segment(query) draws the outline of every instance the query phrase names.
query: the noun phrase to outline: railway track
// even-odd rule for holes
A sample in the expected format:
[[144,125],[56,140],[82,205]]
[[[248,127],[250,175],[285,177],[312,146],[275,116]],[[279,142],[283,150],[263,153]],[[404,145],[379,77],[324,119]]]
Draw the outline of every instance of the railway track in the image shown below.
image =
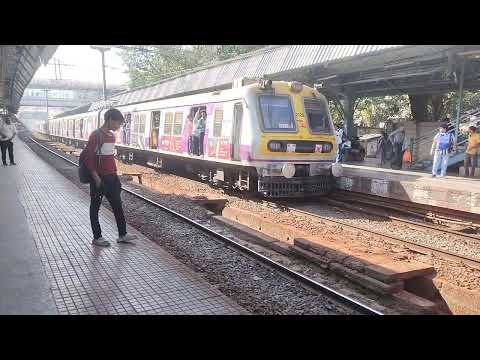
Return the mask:
[[[440,208],[423,204],[413,203],[395,199],[387,199],[372,195],[352,192],[347,192],[340,190],[333,194],[330,198],[335,200],[346,201],[384,209],[391,212],[401,213],[421,220],[425,222],[435,223],[444,226],[445,231],[450,227],[469,227],[477,231],[480,231],[480,216],[476,214],[472,214],[455,210]],[[467,233],[461,232],[456,232],[464,235]]]
[[[434,230],[459,236],[459,237],[472,239],[480,241],[480,236],[459,231],[444,227],[435,226],[422,222],[409,220],[404,218],[399,217],[390,215],[371,209],[371,207],[380,207],[386,211],[390,211],[390,207],[373,204],[366,201],[358,200],[354,198],[348,199],[348,202],[360,203],[360,206],[354,206],[346,202],[347,200],[346,198],[339,201],[336,197],[333,198],[327,198],[327,202],[334,206],[338,206],[367,214],[384,218],[399,223],[404,223],[415,226]],[[361,206],[366,204],[367,208]]]
[[[209,235],[223,242],[227,246],[240,252],[244,255],[249,257],[278,272],[290,279],[294,280],[315,291],[323,294],[357,311],[362,314],[369,315],[384,315],[379,311],[374,309],[327,286],[289,268],[249,248],[207,226],[185,216],[123,186],[122,190],[132,195],[157,208],[169,213],[204,232]],[[27,139],[32,142],[51,153],[71,164],[78,167],[79,164],[52,150],[30,137]]]
[[[463,263],[480,270],[480,260],[471,257],[465,256],[431,246],[426,246],[394,236],[388,235],[359,226],[352,225],[340,220],[336,220],[308,211],[303,210],[290,205],[282,205],[287,209],[295,213],[308,216],[319,219],[327,224],[338,225],[361,232],[367,235],[379,237],[390,243],[403,245],[412,250],[426,255],[431,254],[456,262]],[[418,225],[418,223],[413,222],[413,224]],[[434,229],[438,230],[440,229],[436,228]]]

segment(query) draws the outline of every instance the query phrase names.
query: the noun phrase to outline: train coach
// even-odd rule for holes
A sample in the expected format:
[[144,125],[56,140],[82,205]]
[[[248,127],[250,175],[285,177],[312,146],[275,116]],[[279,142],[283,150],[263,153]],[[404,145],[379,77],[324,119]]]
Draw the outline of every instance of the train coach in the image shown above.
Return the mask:
[[[179,170],[194,174],[211,183],[221,186],[260,193],[267,197],[301,197],[327,194],[333,187],[335,177],[341,174],[341,165],[334,163],[336,148],[334,128],[325,97],[315,89],[296,82],[244,79],[235,82],[231,89],[155,101],[143,102],[117,107],[123,114],[126,120],[125,124],[116,134],[117,158],[123,161],[172,171]],[[37,130],[55,140],[79,147],[84,147],[90,133],[102,124],[105,110],[91,112],[55,118],[39,125]],[[207,114],[202,156],[191,155],[188,150],[188,140],[191,133],[187,123],[199,110],[205,110]]]

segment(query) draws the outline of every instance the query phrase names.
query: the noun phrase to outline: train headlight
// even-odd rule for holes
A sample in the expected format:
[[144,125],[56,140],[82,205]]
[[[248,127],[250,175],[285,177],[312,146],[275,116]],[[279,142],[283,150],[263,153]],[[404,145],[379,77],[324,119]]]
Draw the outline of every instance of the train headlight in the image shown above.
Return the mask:
[[266,79],[260,79],[259,84],[260,82],[260,89],[264,90],[268,90],[272,89],[272,80]]
[[295,165],[291,163],[285,163],[282,168],[282,175],[286,178],[292,178],[295,174]]
[[292,92],[301,92],[303,88],[303,84],[299,82],[293,82],[290,84],[290,88]]
[[268,149],[273,152],[277,152],[282,151],[282,147],[283,147],[281,142],[277,141],[270,141],[268,144]]
[[342,176],[343,172],[343,168],[341,164],[339,163],[333,163],[331,168],[332,170],[332,174],[334,177],[338,177]]

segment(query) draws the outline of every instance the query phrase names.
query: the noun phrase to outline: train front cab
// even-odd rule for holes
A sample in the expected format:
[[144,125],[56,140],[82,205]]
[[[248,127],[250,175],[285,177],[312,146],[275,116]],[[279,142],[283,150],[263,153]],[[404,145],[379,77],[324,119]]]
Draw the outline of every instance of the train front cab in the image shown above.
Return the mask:
[[336,168],[340,164],[334,164],[336,147],[334,129],[327,102],[324,96],[314,89],[296,82],[269,82],[265,81],[255,87],[253,96],[256,100],[258,135],[252,145],[252,165],[257,169],[258,183],[258,191],[267,197],[302,197],[327,194],[333,189],[334,181],[332,170],[332,164],[336,175],[340,171]]

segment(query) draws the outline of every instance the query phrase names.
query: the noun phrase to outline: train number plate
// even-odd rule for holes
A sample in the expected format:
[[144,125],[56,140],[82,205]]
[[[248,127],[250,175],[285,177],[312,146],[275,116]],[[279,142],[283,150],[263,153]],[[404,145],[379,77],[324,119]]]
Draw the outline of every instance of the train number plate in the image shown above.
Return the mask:
[[287,144],[287,152],[295,152],[296,148],[296,144]]
[[321,153],[323,149],[323,145],[321,144],[316,144],[315,148],[315,152],[319,152]]

